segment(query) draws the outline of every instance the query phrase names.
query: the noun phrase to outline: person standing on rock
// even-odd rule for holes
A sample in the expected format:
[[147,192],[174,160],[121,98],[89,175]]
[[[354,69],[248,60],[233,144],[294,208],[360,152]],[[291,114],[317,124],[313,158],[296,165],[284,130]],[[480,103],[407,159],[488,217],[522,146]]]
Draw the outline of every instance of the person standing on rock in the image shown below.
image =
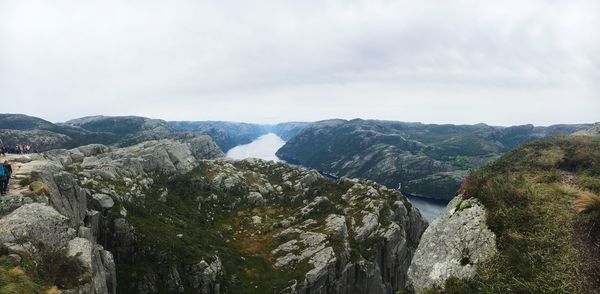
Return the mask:
[[8,177],[6,168],[5,168],[4,165],[0,166],[0,195],[5,195],[6,193],[6,188],[8,185]]
[[10,164],[7,160],[5,160],[2,166],[6,175],[6,178],[4,182],[4,185],[3,190],[5,194],[8,190],[8,185],[10,181],[12,175],[13,169],[12,171],[12,167]]

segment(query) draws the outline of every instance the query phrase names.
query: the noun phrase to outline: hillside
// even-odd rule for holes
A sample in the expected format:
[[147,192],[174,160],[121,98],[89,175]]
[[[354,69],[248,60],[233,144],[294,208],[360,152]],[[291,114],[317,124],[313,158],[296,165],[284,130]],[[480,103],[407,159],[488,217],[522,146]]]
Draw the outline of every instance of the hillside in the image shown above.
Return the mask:
[[284,145],[276,154],[282,159],[336,175],[370,179],[395,189],[402,183],[402,191],[414,195],[448,199],[452,198],[470,168],[478,166],[495,159],[505,152],[523,143],[554,135],[567,134],[586,128],[590,125],[559,125],[547,127],[535,127],[531,125],[508,127],[496,127],[483,124],[471,125],[432,125],[416,123],[364,120],[330,120],[310,124]]
[[[460,196],[453,200],[441,218],[432,223],[425,233],[409,271],[410,285],[419,293],[598,293],[600,286],[600,182],[600,138],[576,136],[548,139],[524,145],[506,154],[496,161],[472,172],[466,180],[460,191]],[[453,230],[451,225],[458,218],[463,227],[484,226],[477,231],[467,231]],[[430,252],[440,241],[452,246],[452,250]],[[491,244],[496,254],[483,253],[484,244]],[[485,241],[481,239],[487,231],[493,233],[492,238]],[[484,212],[476,217],[478,210]]]
[[[56,150],[27,157],[11,157],[17,171],[9,196],[0,198],[0,243],[8,247],[0,251],[0,279],[7,275],[8,287],[30,290],[56,287],[84,293],[363,293],[389,294],[404,288],[409,264],[421,236],[427,225],[417,209],[399,192],[374,183],[350,179],[330,180],[315,172],[285,164],[255,160],[236,161],[216,158],[222,154],[210,140],[188,141],[159,140],[122,148],[100,145],[90,145],[68,150]],[[56,259],[67,264],[63,271],[73,271],[64,282],[61,274],[48,275],[51,260],[41,259],[24,248],[28,242],[39,248],[66,249],[56,253]],[[22,280],[10,279],[10,271],[22,273]],[[41,276],[48,276],[37,283],[28,283]],[[31,262],[38,264],[38,269],[27,266]]]

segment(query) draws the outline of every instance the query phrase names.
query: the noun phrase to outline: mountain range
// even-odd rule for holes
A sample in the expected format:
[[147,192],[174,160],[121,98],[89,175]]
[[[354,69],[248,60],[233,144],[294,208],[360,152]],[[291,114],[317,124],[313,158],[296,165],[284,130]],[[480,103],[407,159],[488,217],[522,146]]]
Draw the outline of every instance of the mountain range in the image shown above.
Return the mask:
[[402,191],[408,194],[433,198],[452,199],[470,169],[484,164],[497,158],[502,154],[521,144],[547,137],[566,135],[589,128],[590,124],[564,125],[556,125],[545,127],[537,127],[530,125],[500,127],[483,124],[469,125],[444,125],[356,119],[354,120],[329,120],[312,123],[287,142],[277,153],[279,157],[287,161],[339,176],[366,178],[393,188],[401,187]]

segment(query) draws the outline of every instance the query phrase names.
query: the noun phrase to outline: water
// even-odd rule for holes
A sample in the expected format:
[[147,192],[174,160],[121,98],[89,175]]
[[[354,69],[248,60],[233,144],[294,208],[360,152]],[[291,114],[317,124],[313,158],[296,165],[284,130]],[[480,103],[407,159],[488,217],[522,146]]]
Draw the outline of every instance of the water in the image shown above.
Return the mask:
[[421,197],[408,195],[407,197],[412,204],[413,204],[418,208],[423,216],[431,223],[439,214],[442,210],[446,208],[448,201]]
[[[227,156],[234,159],[257,158],[266,160],[283,161],[274,154],[286,143],[280,137],[273,133],[269,133],[258,138],[254,141],[248,144],[236,146],[227,152]],[[448,201],[427,198],[409,195],[407,197],[421,212],[424,217],[430,222],[446,207]]]
[[280,137],[273,133],[269,133],[258,138],[252,142],[248,144],[242,145],[237,146],[231,149],[227,152],[226,156],[235,159],[257,158],[266,160],[281,161],[275,154],[285,143]]

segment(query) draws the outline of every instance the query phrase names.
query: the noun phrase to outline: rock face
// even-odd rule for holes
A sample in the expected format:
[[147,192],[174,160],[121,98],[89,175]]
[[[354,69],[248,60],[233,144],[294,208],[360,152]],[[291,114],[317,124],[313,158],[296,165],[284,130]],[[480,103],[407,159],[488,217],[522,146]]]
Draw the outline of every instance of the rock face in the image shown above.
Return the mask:
[[600,136],[600,122],[597,122],[589,128],[584,130],[578,131],[572,134],[572,135],[579,136]]
[[0,219],[0,228],[4,228],[0,241],[17,250],[20,235],[68,250],[67,254],[78,258],[91,274],[90,281],[73,289],[62,289],[66,293],[236,293],[251,289],[256,292],[299,293],[369,293],[392,294],[406,286],[408,267],[427,224],[416,208],[398,191],[371,182],[347,179],[330,180],[315,172],[285,164],[252,159],[237,161],[217,157],[223,154],[218,149],[195,136],[192,140],[156,140],[122,148],[99,145],[88,145],[69,150],[61,149],[34,156],[18,167],[19,178],[28,169],[31,183],[29,189],[13,189],[10,197],[31,199],[32,203],[22,203],[20,207],[6,206],[6,215]]
[[391,188],[397,188],[401,183],[402,191],[409,194],[435,198],[451,199],[464,179],[469,169],[498,158],[503,153],[520,144],[553,135],[565,135],[589,127],[589,125],[559,125],[547,127],[535,127],[531,125],[508,127],[496,127],[483,124],[471,125],[433,125],[387,121],[359,120],[331,120],[312,123],[304,128],[278,151],[277,155],[286,161],[317,169],[334,175],[370,179]]
[[[92,282],[80,285],[74,289],[62,289],[64,293],[116,293],[116,268],[111,254],[96,243],[96,239],[91,233],[91,228],[85,226],[85,218],[89,213],[87,201],[93,199],[86,190],[80,187],[71,174],[63,170],[63,166],[48,160],[42,156],[35,155],[33,160],[13,166],[15,177],[27,175],[36,179],[30,186],[28,190],[18,188],[18,184],[13,183],[8,195],[3,197],[10,200],[15,206],[8,207],[11,211],[6,215],[2,215],[0,219],[0,243],[9,248],[13,252],[36,259],[38,255],[31,253],[37,251],[41,248],[50,248],[59,252],[63,249],[68,249],[73,257],[80,251],[83,264],[91,276]],[[19,201],[25,198],[29,201]]]
[[52,207],[39,203],[25,204],[8,215],[0,219],[0,243],[12,245],[16,245],[20,239],[32,241],[38,241],[50,246],[59,248],[65,246],[68,240],[75,237],[76,231],[69,226],[68,218],[60,214]]
[[[66,249],[69,256],[77,256],[91,275],[91,281],[74,289],[61,289],[66,293],[117,293],[116,263],[111,253],[98,243],[112,244],[106,240],[113,234],[121,238],[117,243],[125,245],[132,244],[134,238],[128,224],[119,225],[109,216],[117,213],[126,216],[128,211],[121,205],[114,207],[118,203],[129,200],[136,201],[143,198],[142,188],[147,188],[153,183],[152,176],[164,176],[188,173],[198,165],[197,159],[218,157],[223,154],[210,139],[195,135],[182,137],[181,141],[166,140],[146,142],[126,148],[116,148],[98,144],[82,146],[71,150],[58,149],[42,154],[18,157],[11,155],[7,159],[13,162],[14,175],[8,195],[0,199],[0,242],[14,252],[27,255],[39,244],[57,250]],[[129,193],[117,193],[118,188],[113,185],[103,186],[102,191],[91,191],[86,187],[102,181],[113,183],[127,178],[132,188]],[[20,187],[19,180],[26,180],[31,183],[26,187]],[[132,252],[133,247],[116,253]]]
[[459,195],[449,203],[447,207],[425,232],[414,256],[408,272],[408,284],[417,293],[422,293],[428,289],[443,288],[446,280],[451,277],[466,278],[474,276],[477,266],[493,257],[497,252],[495,235],[488,229],[486,224],[485,209],[477,199],[464,199]]

